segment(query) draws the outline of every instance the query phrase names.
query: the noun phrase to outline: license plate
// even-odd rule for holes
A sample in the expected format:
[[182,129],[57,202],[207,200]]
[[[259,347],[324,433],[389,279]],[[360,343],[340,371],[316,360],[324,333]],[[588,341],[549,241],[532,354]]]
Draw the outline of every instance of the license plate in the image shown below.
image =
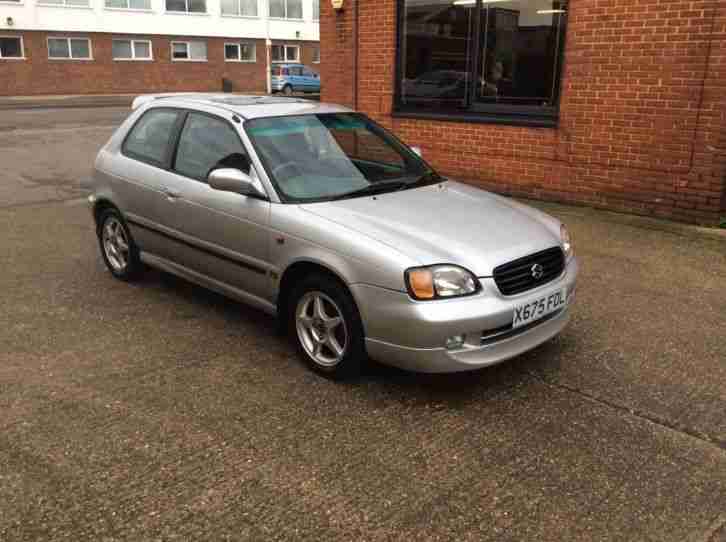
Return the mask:
[[527,325],[563,308],[566,304],[566,292],[563,288],[562,290],[553,292],[540,298],[514,308],[513,328],[515,329]]

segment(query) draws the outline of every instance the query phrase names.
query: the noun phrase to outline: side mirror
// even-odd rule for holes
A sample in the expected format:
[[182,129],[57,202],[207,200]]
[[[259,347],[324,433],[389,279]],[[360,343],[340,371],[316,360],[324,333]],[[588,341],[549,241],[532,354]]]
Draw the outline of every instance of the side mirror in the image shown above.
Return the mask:
[[208,182],[209,186],[216,190],[235,193],[247,196],[267,198],[267,196],[259,185],[260,184],[249,175],[237,169],[229,168],[220,168],[212,171],[208,177]]
[[412,146],[411,149],[417,156],[422,157],[422,150],[421,148],[417,146]]

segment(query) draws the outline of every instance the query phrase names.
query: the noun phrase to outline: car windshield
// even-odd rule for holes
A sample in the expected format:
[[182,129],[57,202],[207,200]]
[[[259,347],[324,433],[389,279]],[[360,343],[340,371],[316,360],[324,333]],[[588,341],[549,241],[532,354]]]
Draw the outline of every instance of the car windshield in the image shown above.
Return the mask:
[[313,114],[254,119],[245,123],[245,128],[270,176],[284,200],[292,202],[310,202],[349,198],[413,187],[441,180],[425,162],[384,130],[362,115],[351,113]]

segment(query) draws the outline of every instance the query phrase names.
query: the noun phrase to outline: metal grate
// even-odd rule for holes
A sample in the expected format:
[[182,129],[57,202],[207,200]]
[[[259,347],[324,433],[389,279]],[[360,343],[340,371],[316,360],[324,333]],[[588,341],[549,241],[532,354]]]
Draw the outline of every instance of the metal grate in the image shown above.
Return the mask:
[[[560,247],[555,247],[513,261],[495,268],[493,275],[495,282],[503,295],[509,296],[522,293],[553,281],[561,275],[564,269],[565,261],[564,253]],[[541,275],[535,272],[535,266],[540,266],[536,270],[541,271]]]

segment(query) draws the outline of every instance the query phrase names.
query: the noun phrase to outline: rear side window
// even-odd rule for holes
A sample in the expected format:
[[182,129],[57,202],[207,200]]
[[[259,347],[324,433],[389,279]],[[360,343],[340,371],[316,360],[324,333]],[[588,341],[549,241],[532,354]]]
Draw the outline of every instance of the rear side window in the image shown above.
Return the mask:
[[189,113],[180,137],[176,157],[175,170],[180,174],[193,179],[206,182],[209,173],[213,170],[221,167],[238,169],[249,174],[249,160],[239,137],[235,130],[224,120],[197,113]]
[[152,109],[144,114],[131,131],[123,145],[123,153],[144,162],[148,162],[163,168],[168,159],[175,124],[179,116],[179,112],[169,109]]

